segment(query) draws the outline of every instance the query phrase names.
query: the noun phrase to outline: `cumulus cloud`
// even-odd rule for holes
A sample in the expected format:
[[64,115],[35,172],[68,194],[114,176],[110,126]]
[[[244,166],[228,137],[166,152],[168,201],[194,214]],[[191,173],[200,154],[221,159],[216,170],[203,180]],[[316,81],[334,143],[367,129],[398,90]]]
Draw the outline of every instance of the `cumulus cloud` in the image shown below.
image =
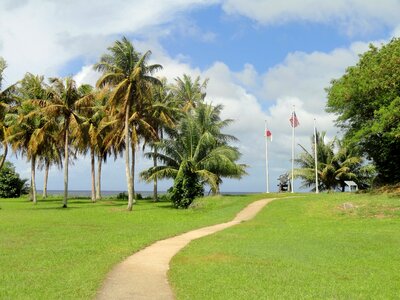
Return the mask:
[[362,0],[341,0],[331,1],[309,0],[297,1],[299,0],[286,0],[282,1],[266,0],[262,1],[254,0],[226,0],[223,4],[224,11],[228,14],[238,14],[253,19],[257,22],[262,24],[271,25],[281,24],[296,21],[304,21],[328,24],[332,23],[337,24],[348,34],[363,33],[373,31],[382,26],[396,26],[400,21],[400,16],[398,12],[400,9],[400,2],[396,0],[368,1]]

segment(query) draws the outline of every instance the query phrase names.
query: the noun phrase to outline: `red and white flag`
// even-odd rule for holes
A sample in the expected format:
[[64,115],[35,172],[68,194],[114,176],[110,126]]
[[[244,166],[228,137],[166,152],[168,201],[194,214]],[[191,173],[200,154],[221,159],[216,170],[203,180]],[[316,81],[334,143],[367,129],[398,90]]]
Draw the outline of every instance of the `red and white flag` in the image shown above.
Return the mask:
[[299,121],[297,117],[295,112],[293,112],[291,118],[289,119],[290,121],[291,126],[295,128],[295,127],[299,126]]
[[271,142],[272,140],[272,134],[270,130],[268,129],[266,129],[265,132],[265,136],[268,140],[269,138]]

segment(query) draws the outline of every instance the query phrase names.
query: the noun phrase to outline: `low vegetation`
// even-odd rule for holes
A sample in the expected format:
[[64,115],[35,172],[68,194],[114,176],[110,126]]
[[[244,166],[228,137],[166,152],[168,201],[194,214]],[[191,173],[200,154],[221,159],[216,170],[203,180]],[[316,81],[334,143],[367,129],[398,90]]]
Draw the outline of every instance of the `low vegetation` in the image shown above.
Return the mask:
[[214,197],[196,200],[188,210],[175,210],[169,202],[154,203],[150,200],[140,200],[134,213],[128,213],[125,208],[126,200],[106,199],[93,204],[88,198],[70,200],[68,209],[61,209],[59,205],[61,199],[52,197],[39,202],[33,207],[27,198],[7,199],[0,199],[0,299],[92,299],[107,273],[114,265],[133,253],[157,240],[172,236],[196,228],[227,221],[233,218],[236,213],[250,202],[265,195],[254,195],[250,196]]
[[169,277],[172,282],[178,299],[379,299],[396,299],[400,293],[398,266],[400,265],[400,198],[381,195],[331,193],[333,194],[302,195],[298,198],[278,200],[270,204],[253,220],[193,242],[173,259]]

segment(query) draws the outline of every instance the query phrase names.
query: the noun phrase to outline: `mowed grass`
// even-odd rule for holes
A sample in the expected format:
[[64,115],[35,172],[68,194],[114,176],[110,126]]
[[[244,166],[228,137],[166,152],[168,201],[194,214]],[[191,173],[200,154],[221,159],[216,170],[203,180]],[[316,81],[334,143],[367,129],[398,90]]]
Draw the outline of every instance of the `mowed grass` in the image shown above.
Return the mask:
[[68,209],[61,209],[61,198],[51,198],[34,205],[25,199],[0,199],[0,299],[92,299],[107,273],[114,265],[133,253],[157,240],[176,235],[191,229],[222,222],[232,219],[238,211],[254,200],[264,198],[264,195],[213,197],[202,199],[196,202],[195,208],[186,210],[173,209],[169,203],[153,203],[149,201],[139,201],[132,212],[126,212],[126,202],[109,199],[93,204],[87,199],[70,199]]
[[[345,194],[337,193],[333,194],[305,195],[306,197],[277,200],[270,204],[252,220],[207,237],[194,241],[173,258],[169,275],[178,299],[400,299],[400,198],[391,198],[386,196]],[[343,203],[351,203],[345,210]]]

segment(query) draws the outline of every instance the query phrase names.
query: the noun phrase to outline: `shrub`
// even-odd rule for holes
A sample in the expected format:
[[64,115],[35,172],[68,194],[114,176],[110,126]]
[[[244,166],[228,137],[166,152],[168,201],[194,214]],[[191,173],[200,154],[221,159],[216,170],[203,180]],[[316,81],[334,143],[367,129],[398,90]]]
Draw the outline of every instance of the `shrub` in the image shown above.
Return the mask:
[[22,193],[26,193],[27,189],[26,184],[27,180],[20,178],[18,173],[16,173],[13,164],[7,161],[3,166],[3,167],[0,171],[0,198],[13,198],[20,197]]

